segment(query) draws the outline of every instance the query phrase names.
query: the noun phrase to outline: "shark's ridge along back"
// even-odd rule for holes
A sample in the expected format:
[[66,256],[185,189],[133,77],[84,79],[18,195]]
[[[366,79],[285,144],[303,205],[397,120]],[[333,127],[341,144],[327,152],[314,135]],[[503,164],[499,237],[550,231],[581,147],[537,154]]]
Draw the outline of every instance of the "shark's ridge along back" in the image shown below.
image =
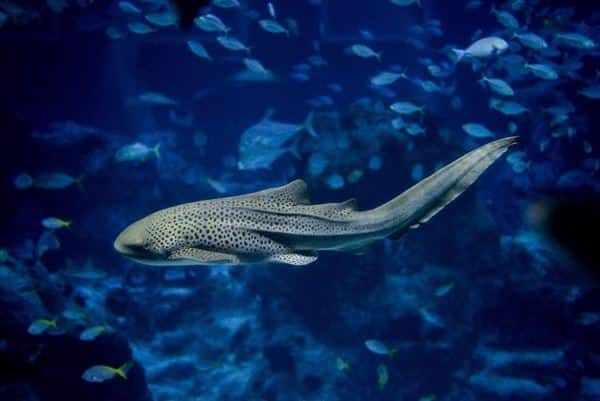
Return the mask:
[[301,265],[312,263],[318,258],[318,250],[362,252],[373,242],[387,237],[398,238],[410,228],[425,223],[468,188],[480,175],[512,145],[517,142],[517,137],[508,137],[484,145],[470,152],[416,184],[393,199],[374,209],[359,212],[355,199],[337,203],[311,204],[306,183],[299,179],[281,187],[268,189],[249,194],[183,204],[158,211],[128,226],[117,238],[114,245],[118,253],[142,263],[157,265],[190,264],[233,264],[267,262]]

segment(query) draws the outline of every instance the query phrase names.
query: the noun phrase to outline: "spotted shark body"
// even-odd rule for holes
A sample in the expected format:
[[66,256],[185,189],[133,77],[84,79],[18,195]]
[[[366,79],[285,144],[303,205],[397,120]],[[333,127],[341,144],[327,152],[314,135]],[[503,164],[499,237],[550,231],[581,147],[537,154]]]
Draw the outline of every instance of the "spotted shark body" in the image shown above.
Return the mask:
[[338,203],[311,204],[304,180],[296,180],[284,186],[243,195],[188,203],[157,211],[128,226],[115,240],[114,247],[121,254],[142,263],[154,265],[180,265],[199,264],[203,265],[271,262],[305,266],[318,258],[318,251],[345,251],[361,253],[373,242],[389,237],[397,239],[408,230],[426,222],[463,192],[496,160],[517,141],[517,137],[507,137],[484,145],[470,152],[421,181],[388,202],[371,210],[359,211],[353,199]]

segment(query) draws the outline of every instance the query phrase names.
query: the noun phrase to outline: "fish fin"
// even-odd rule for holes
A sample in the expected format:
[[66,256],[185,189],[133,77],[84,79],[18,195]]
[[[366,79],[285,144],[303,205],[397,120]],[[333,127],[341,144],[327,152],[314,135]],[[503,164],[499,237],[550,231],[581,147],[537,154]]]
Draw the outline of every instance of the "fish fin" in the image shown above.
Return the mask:
[[289,151],[296,159],[301,160],[302,160],[302,155],[300,154],[299,147],[299,142],[297,139],[288,149]]
[[263,120],[269,120],[275,113],[275,109],[273,108],[268,108],[265,112],[263,116]]
[[169,257],[170,260],[181,261],[188,261],[192,264],[210,265],[221,264],[239,264],[240,262],[239,258],[235,255],[205,250],[197,248],[190,248],[184,248],[174,251]]
[[318,259],[317,253],[313,251],[299,251],[297,252],[271,255],[268,259],[269,262],[279,263],[292,265],[297,266],[303,266],[312,263]]
[[407,75],[408,67],[404,67],[404,68],[400,74],[400,77],[404,79],[409,80],[409,77]]
[[273,206],[310,205],[310,198],[306,184],[302,179],[297,179],[285,185],[278,187],[266,189],[252,193],[223,198],[219,199],[226,202],[240,200],[257,199],[265,201],[272,201]]
[[129,361],[127,362],[116,369],[114,371],[115,374],[124,379],[128,379],[127,374],[133,365],[133,361]]
[[457,58],[455,61],[455,63],[459,63],[463,58],[465,56],[466,52],[465,50],[457,49],[452,49],[452,53],[453,51]]
[[508,147],[516,143],[516,137],[509,137],[496,141],[500,143],[493,142],[488,145],[496,144],[496,147],[492,147],[492,151],[481,161],[471,169],[467,171],[457,183],[438,201],[438,205],[430,209],[424,216],[419,219],[419,224],[427,223],[429,220],[455,199],[478,178],[489,165],[504,153],[505,153]]
[[363,255],[367,253],[371,248],[372,244],[368,243],[370,244],[364,244],[354,247],[350,247],[342,250],[344,251],[349,252],[355,255]]
[[479,85],[483,87],[484,88],[486,88],[486,78],[485,74],[482,74],[482,77],[477,81]]
[[357,211],[358,209],[358,204],[356,199],[355,198],[351,198],[347,200],[339,203],[338,204],[340,209],[345,210]]
[[406,230],[399,230],[387,237],[387,238],[391,240],[397,241],[401,239],[406,232]]
[[358,209],[356,200],[353,198],[342,202],[336,203],[327,203],[315,205],[311,205],[311,214],[322,218],[335,219],[342,219],[346,217],[353,212],[357,211]]
[[314,115],[314,111],[311,111],[308,115],[304,123],[304,127],[307,132],[312,136],[314,137],[318,137],[319,136],[315,130],[314,129],[313,125]]
[[310,204],[310,199],[306,183],[302,179],[297,179],[283,186],[264,190],[248,195],[254,197],[256,196],[261,197],[270,198],[275,200],[279,200],[280,203],[300,205],[306,205]]
[[81,174],[80,176],[75,179],[75,183],[78,188],[81,192],[85,192],[85,188],[83,184],[83,181],[85,177],[85,174]]
[[479,176],[511,146],[518,142],[518,137],[512,136],[493,141],[470,152],[429,176],[387,203],[373,210],[376,214],[383,213],[399,213],[392,218],[397,219],[397,231],[390,235],[390,239],[397,239],[403,235],[409,227],[425,223],[455,199],[474,183]]

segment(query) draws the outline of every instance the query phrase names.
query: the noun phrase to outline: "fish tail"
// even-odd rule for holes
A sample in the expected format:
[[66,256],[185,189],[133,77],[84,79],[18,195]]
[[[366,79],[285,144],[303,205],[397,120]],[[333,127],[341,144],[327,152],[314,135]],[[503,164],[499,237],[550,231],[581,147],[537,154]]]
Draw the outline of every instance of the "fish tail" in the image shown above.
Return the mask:
[[408,67],[404,67],[404,68],[400,74],[400,77],[407,80],[409,79],[407,75]]
[[468,153],[424,179],[390,201],[366,213],[371,215],[373,219],[380,220],[393,232],[389,235],[391,239],[398,239],[410,228],[415,228],[428,221],[472,185],[480,175],[510,147],[518,142],[518,137],[512,136],[493,141]]
[[424,119],[425,113],[425,109],[426,105],[422,105],[419,109],[420,117],[419,121],[422,123]]
[[299,160],[302,160],[302,155],[300,154],[299,147],[299,140],[296,140],[289,148],[290,154],[291,152],[293,156]]
[[483,87],[485,87],[486,78],[485,74],[482,74],[481,78],[478,81],[479,84]]
[[127,374],[133,365],[133,361],[128,361],[116,369],[114,371],[115,374],[124,379],[128,379]]
[[380,52],[376,53],[375,54],[376,59],[377,57],[378,62],[381,62],[381,58],[383,54],[383,51]]
[[81,174],[80,176],[75,179],[75,183],[81,192],[85,192],[85,188],[83,184],[84,178],[85,178],[85,174]]
[[452,52],[455,54],[457,58],[455,62],[457,64],[462,60],[465,55],[465,50],[457,49],[452,49]]
[[319,137],[318,133],[314,130],[313,124],[314,118],[314,111],[311,111],[307,116],[304,122],[304,127],[309,134],[314,137]]
[[155,155],[157,159],[159,159],[161,158],[160,149],[160,143],[158,143],[152,150]]

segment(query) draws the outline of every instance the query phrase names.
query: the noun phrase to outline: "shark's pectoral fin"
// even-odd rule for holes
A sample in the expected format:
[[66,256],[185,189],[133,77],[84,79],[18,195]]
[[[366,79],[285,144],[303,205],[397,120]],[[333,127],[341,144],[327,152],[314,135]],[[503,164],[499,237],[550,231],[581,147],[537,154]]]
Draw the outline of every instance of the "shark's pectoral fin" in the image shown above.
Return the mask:
[[337,250],[342,251],[349,252],[356,255],[361,255],[365,254],[371,249],[372,243],[364,243],[362,244],[353,244],[338,248]]
[[363,255],[367,253],[371,248],[371,244],[367,244],[359,247],[358,247],[348,250],[352,253],[356,255]]
[[269,262],[288,264],[292,265],[299,266],[307,265],[317,260],[318,256],[316,252],[312,251],[304,251],[302,252],[279,254],[271,255],[268,259]]
[[[409,229],[416,229],[420,227],[422,223],[424,223],[430,219],[433,215],[432,213],[425,221],[423,221],[411,225],[407,228],[401,229],[388,236],[388,239],[396,241],[400,240],[406,233]],[[435,212],[438,213],[436,212],[442,209],[440,209]]]
[[240,262],[239,258],[235,255],[211,251],[195,248],[182,248],[172,253],[169,258],[171,260],[184,262],[188,261],[192,264],[201,264],[205,265],[222,264],[239,264]]

